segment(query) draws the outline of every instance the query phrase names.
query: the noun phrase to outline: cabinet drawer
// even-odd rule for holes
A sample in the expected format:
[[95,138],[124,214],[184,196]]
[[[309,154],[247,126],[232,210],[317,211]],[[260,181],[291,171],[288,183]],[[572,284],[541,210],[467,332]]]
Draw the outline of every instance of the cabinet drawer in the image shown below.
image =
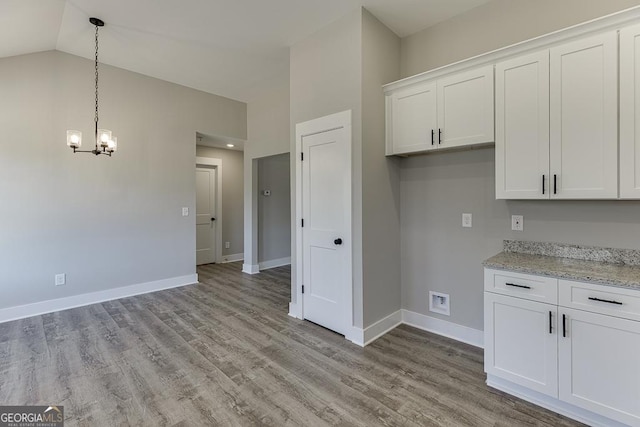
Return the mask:
[[499,270],[485,269],[485,291],[490,292],[517,297],[525,299],[553,304],[557,304],[558,299],[557,292],[558,279]]
[[564,280],[560,280],[559,285],[559,305],[565,307],[640,321],[640,290],[627,289],[587,283]]

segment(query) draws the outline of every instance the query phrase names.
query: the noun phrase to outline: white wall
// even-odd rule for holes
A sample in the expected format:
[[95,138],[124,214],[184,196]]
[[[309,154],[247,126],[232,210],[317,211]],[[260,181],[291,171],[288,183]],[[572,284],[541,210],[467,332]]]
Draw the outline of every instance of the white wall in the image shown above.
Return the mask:
[[[110,129],[119,137],[119,151],[111,158],[72,153],[65,143],[66,129],[81,129],[86,147],[91,144],[94,112],[93,62],[60,52],[49,52],[0,59],[0,126],[3,140],[0,158],[0,224],[0,308],[8,307],[195,273],[195,216],[181,217],[181,206],[195,210],[195,131],[246,139],[246,104],[104,65],[100,72],[101,106],[100,125]],[[54,287],[55,273],[67,273],[67,285]]]
[[[212,147],[196,145],[196,157],[204,157],[213,158],[222,160],[222,240],[223,244],[222,253],[223,256],[229,255],[242,254],[244,251],[243,247],[244,243],[243,216],[244,209],[243,180],[244,169],[243,162],[243,152],[235,150],[230,150]],[[225,248],[225,242],[230,242],[230,248]]]
[[[290,258],[291,254],[291,217],[290,188],[290,153],[279,154],[258,159],[258,261],[262,263]],[[270,191],[269,197],[262,194],[266,190]]]
[[[640,201],[495,201],[494,148],[462,152],[441,153],[401,160],[401,216],[402,302],[403,308],[477,329],[483,329],[483,279],[481,261],[501,251],[503,239],[550,241],[640,249]],[[572,0],[496,0],[465,14],[402,40],[403,73],[413,74],[444,64],[594,18],[637,3],[628,1]],[[445,292],[451,294],[451,317],[441,316],[428,311],[428,290]],[[524,232],[513,232],[510,228],[511,214],[524,215]],[[473,229],[461,228],[462,212],[473,214]]]

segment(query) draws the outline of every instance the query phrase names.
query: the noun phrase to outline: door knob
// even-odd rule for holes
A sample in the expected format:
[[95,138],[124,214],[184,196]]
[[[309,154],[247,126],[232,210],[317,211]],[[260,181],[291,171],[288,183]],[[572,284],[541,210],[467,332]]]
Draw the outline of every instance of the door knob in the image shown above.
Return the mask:
[[342,243],[342,239],[340,238],[338,238],[334,240],[334,244],[337,245],[341,245]]
[[213,217],[212,216],[211,221],[215,221],[216,219],[217,218]]

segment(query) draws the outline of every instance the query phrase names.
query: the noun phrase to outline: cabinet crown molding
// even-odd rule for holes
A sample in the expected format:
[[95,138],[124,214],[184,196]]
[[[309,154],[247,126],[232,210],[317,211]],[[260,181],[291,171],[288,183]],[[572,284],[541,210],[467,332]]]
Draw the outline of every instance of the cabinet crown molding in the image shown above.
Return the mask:
[[468,69],[485,65],[492,65],[496,62],[535,51],[548,48],[592,34],[619,29],[630,24],[637,23],[640,18],[640,5],[631,8],[543,35],[469,58],[412,76],[383,85],[384,94],[388,94],[402,88]]

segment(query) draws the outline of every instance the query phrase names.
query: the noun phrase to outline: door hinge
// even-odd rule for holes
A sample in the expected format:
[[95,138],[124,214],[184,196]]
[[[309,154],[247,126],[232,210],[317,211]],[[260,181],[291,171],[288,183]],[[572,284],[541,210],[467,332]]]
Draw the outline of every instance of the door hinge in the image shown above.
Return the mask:
[[305,153],[301,152],[301,161],[304,161],[304,154]]
[[304,227],[304,219],[301,219],[301,226]]
[[302,285],[302,292],[304,295],[304,285]]

